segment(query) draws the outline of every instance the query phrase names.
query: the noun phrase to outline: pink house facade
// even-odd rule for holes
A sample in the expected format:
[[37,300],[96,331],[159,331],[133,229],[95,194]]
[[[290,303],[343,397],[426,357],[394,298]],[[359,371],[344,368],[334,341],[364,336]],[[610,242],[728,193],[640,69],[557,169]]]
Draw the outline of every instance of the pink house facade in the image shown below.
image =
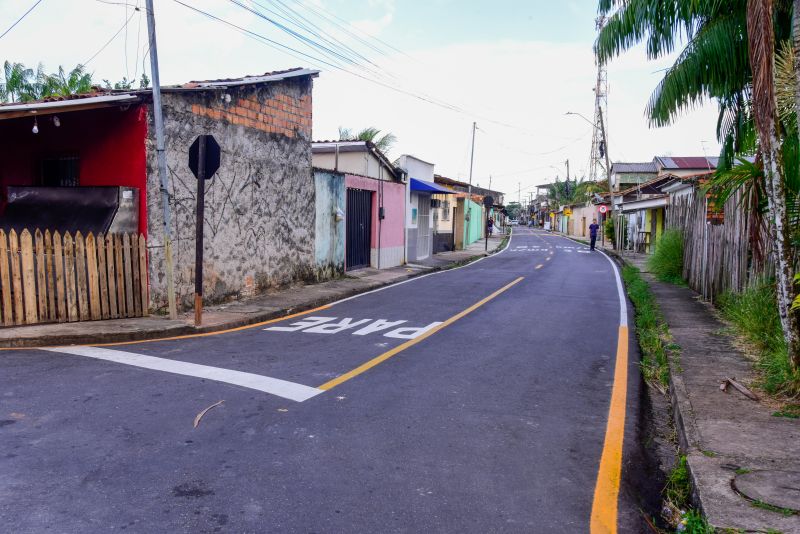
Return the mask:
[[[312,153],[315,178],[320,184],[317,201],[317,217],[323,224],[317,229],[318,253],[318,262],[341,265],[339,258],[343,256],[344,271],[369,267],[383,269],[406,264],[406,234],[405,229],[407,177],[404,171],[392,164],[388,159],[373,143],[365,141],[321,141],[312,143]],[[327,222],[333,212],[341,214],[343,228],[328,231]]]
[[355,175],[345,174],[345,188],[372,192],[371,213],[370,266],[374,268],[389,268],[404,264],[405,238],[404,216],[405,212],[405,184]]

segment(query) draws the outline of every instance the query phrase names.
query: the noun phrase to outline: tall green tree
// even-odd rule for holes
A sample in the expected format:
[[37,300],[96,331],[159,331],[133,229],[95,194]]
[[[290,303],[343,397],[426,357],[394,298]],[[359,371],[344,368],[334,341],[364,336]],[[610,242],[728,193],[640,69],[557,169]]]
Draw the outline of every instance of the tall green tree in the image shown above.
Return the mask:
[[800,336],[797,329],[797,317],[790,307],[795,296],[794,283],[794,264],[790,241],[791,237],[787,207],[787,198],[781,158],[782,154],[781,125],[778,117],[775,84],[775,36],[773,0],[747,0],[747,30],[750,60],[753,74],[752,89],[752,109],[759,140],[759,150],[763,163],[770,221],[770,233],[775,246],[778,307],[782,325],[794,366],[800,369]]
[[59,66],[58,72],[50,75],[48,89],[52,96],[68,96],[74,94],[78,94],[91,92],[93,84],[91,74],[87,73],[83,65],[78,65],[69,72],[65,72],[63,66]]
[[392,133],[388,132],[383,135],[380,135],[382,131],[374,127],[368,127],[356,132],[351,129],[343,127],[339,127],[339,140],[344,141],[371,141],[381,152],[388,153],[397,141],[397,137]]

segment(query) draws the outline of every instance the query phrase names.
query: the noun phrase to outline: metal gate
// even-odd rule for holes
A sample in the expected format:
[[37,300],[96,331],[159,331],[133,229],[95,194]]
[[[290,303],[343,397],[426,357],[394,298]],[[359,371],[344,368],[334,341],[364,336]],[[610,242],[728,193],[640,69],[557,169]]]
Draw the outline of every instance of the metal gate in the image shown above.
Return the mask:
[[348,188],[346,204],[346,269],[350,270],[370,266],[371,225],[372,205],[372,191]]
[[432,244],[432,237],[430,220],[431,200],[431,196],[420,194],[418,198],[418,227],[417,250],[417,259],[423,259],[429,256]]

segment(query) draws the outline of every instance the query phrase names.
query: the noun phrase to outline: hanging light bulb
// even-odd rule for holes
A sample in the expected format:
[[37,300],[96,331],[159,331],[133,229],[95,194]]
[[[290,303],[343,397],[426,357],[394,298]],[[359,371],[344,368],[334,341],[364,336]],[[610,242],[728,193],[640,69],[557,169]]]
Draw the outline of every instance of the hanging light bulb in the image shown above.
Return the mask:
[[53,117],[53,123],[55,127],[60,127],[61,123],[59,118],[57,115]]
[[32,133],[34,134],[38,134],[39,132],[37,119],[35,118],[34,120],[34,124],[32,129]]

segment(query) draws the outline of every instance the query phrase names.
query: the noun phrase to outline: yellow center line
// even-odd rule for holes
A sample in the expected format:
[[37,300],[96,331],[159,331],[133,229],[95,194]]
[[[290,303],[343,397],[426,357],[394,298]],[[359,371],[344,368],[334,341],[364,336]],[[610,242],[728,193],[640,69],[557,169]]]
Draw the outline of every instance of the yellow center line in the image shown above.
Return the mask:
[[617,534],[618,499],[620,484],[626,410],[628,355],[628,327],[620,324],[618,332],[618,344],[610,406],[604,443],[593,500],[590,527],[591,534]]
[[365,372],[392,357],[424,340],[457,321],[498,296],[524,279],[524,277],[518,277],[518,278],[462,311],[451,317],[440,324],[417,337],[413,339],[409,340],[347,372],[319,386],[318,389],[329,390]]

